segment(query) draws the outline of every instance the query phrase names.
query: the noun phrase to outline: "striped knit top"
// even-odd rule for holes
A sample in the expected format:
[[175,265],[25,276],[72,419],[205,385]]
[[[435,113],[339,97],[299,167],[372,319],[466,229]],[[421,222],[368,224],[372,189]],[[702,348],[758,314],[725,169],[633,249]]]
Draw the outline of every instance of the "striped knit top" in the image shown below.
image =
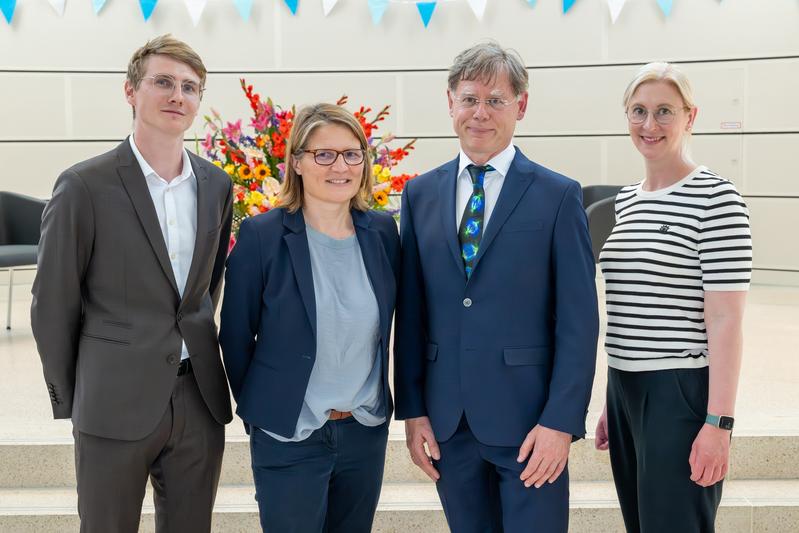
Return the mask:
[[741,197],[731,182],[700,166],[683,179],[669,187],[655,191],[643,191],[641,183],[622,188],[615,200],[616,223],[600,254],[600,265],[605,281],[608,322],[605,346],[610,367],[627,371],[642,371],[681,368],[700,368],[708,365],[708,347],[704,319],[704,291],[748,291],[751,276],[752,248],[748,210]]

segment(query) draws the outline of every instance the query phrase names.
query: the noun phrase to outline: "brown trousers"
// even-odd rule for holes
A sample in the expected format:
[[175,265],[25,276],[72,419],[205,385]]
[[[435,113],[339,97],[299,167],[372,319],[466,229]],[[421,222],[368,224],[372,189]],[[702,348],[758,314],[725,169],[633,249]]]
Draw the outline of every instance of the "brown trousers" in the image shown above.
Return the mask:
[[210,533],[212,512],[219,478],[224,447],[224,427],[212,417],[202,398],[193,374],[189,373],[177,378],[167,409],[155,430],[141,441],[127,441],[103,438],[73,430],[78,496],[78,510],[81,522],[80,533],[136,533],[139,528],[141,511],[148,475],[154,488],[155,523],[157,533]]

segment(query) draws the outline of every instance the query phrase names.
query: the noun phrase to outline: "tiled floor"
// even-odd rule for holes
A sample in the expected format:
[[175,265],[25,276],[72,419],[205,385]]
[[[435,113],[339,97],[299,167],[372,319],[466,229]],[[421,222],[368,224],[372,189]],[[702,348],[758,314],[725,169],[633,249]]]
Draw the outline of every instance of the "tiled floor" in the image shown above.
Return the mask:
[[[799,435],[799,323],[799,288],[755,285],[749,295],[744,327],[745,349],[736,416],[736,434]],[[22,284],[14,290],[12,331],[0,330],[0,440],[29,441],[71,440],[71,426],[69,422],[52,420],[48,397],[29,324],[28,313],[30,303],[29,288]],[[589,411],[588,428],[592,431],[602,406],[606,376],[606,363],[600,340],[594,393]],[[243,436],[242,424],[234,423],[228,426],[228,436]],[[5,323],[5,302],[0,299],[0,317]],[[392,433],[402,433],[402,425],[394,424]]]

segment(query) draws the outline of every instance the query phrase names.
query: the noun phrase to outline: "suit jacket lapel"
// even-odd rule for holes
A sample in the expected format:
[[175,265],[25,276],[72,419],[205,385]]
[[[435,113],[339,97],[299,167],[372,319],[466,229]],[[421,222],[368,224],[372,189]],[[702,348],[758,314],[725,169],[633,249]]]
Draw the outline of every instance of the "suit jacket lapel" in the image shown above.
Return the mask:
[[503,184],[496,204],[481,240],[473,268],[476,270],[481,258],[485,253],[533,180],[533,168],[517,148],[516,154]]
[[442,218],[443,230],[443,234],[458,269],[464,271],[464,264],[461,256],[460,245],[458,239],[458,229],[456,225],[456,190],[458,163],[458,156],[455,159],[443,167],[438,170],[440,207],[441,205],[440,214]]
[[119,163],[118,173],[130,199],[152,248],[164,272],[176,293],[179,294],[176,282],[153,202],[143,174],[130,146],[128,138],[116,149]]
[[370,217],[368,213],[352,210],[353,220],[365,268],[376,298],[379,310],[380,334],[387,329],[389,320],[388,307],[384,290],[386,282],[392,274],[385,271],[384,267],[388,262],[379,234],[369,227]]
[[309,247],[305,230],[305,224],[301,209],[292,214],[284,210],[283,223],[290,231],[283,238],[287,245],[299,291],[315,338],[317,338],[315,295]]
[[196,162],[192,154],[189,155],[197,185],[197,209],[195,243],[189,272],[184,289],[184,296],[188,294],[196,280],[198,273],[201,269],[203,258],[207,259],[214,256],[208,253],[206,235],[213,229],[211,217],[211,213],[215,213],[214,206],[215,199],[210,193],[207,173],[204,167]]

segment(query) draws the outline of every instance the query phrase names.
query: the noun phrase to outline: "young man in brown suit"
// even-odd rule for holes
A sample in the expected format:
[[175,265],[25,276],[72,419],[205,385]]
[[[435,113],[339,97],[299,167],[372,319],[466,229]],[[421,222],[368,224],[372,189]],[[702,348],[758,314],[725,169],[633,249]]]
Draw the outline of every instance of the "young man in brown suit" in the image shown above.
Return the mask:
[[184,149],[183,137],[198,112],[207,73],[200,57],[186,44],[167,35],[155,38],[135,52],[129,64],[123,92],[134,113],[133,134],[111,151],[75,165],[60,174],[43,216],[37,275],[33,286],[32,323],[55,418],[72,418],[81,532],[137,532],[148,476],[153,482],[157,532],[209,532],[224,446],[224,425],[231,420],[229,393],[219,353],[214,314],[231,228],[232,184],[223,171]]

